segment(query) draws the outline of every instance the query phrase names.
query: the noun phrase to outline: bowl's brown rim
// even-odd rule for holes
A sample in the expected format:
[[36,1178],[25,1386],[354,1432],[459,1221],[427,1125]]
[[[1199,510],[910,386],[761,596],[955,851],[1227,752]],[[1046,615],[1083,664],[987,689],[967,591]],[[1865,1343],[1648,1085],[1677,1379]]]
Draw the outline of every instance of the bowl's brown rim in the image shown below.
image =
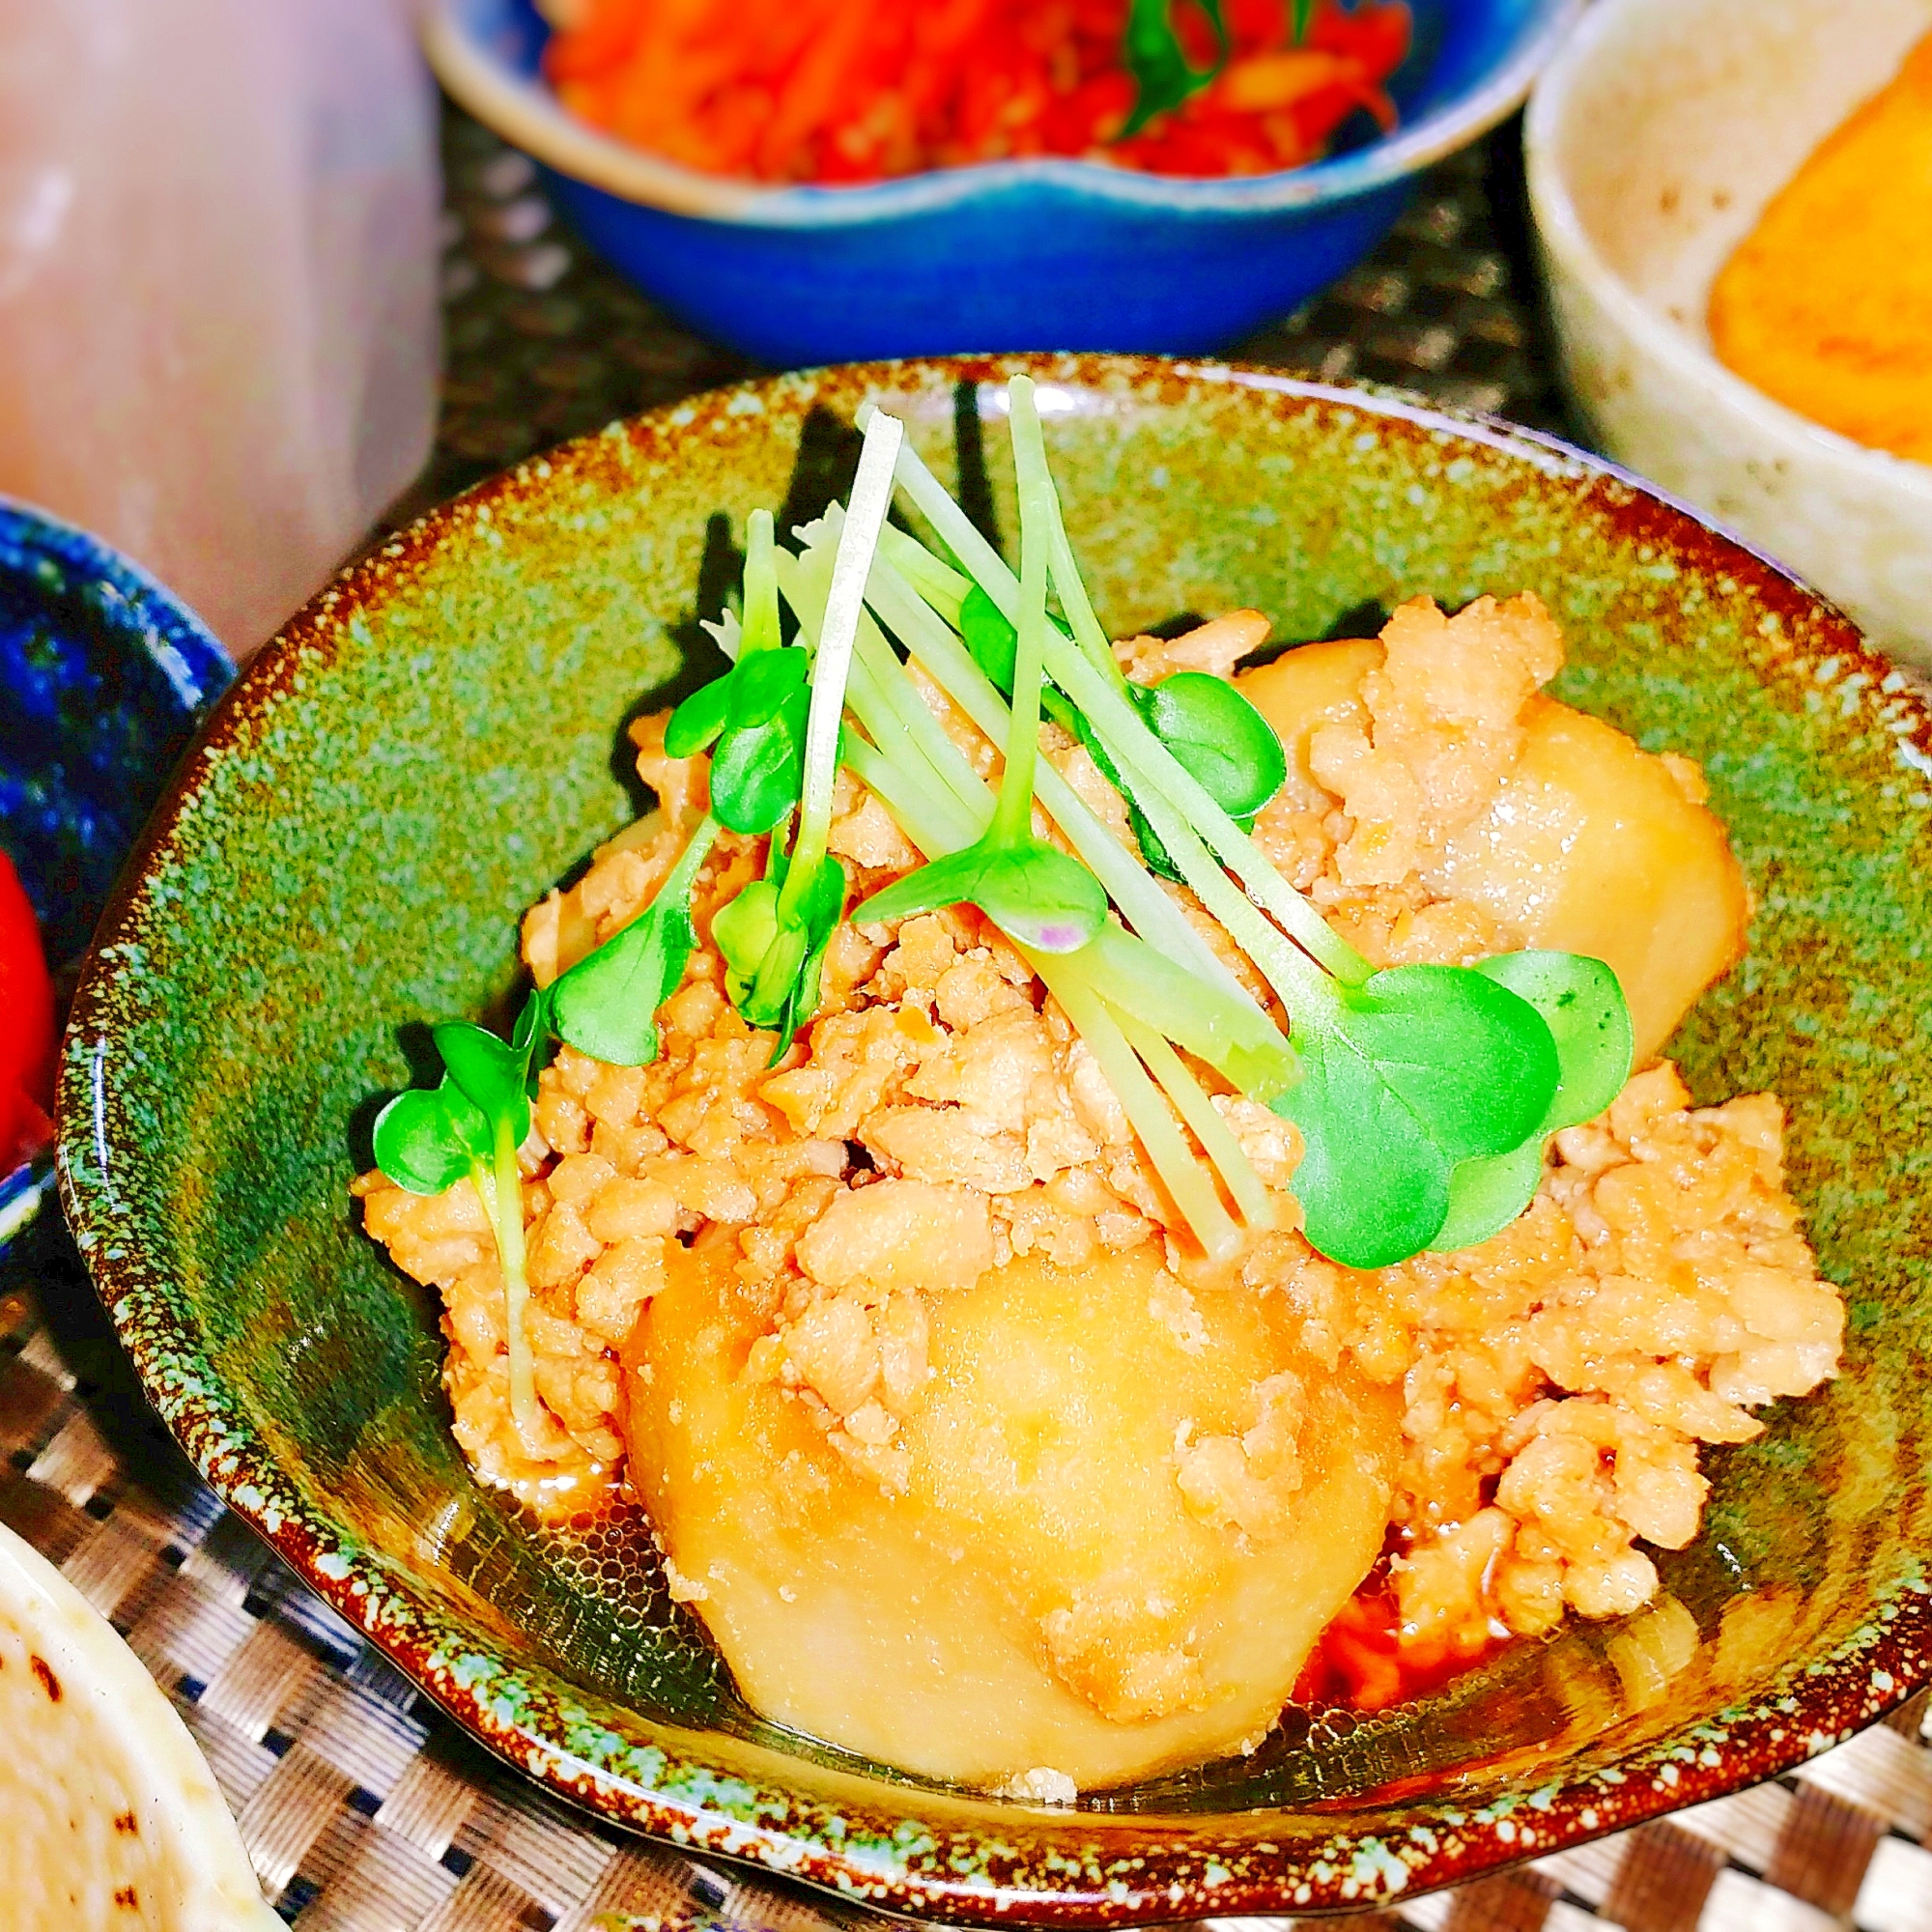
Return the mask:
[[[1301,1915],[1378,1906],[1645,1822],[1786,1771],[1882,1717],[1932,1678],[1932,1583],[1912,1580],[1828,1656],[1808,1661],[1790,1693],[1678,1730],[1607,1769],[1537,1785],[1524,1777],[1487,1804],[1442,1796],[1391,1815],[1396,1793],[1350,1809],[1128,1816],[1009,1804],[992,1821],[956,1795],[813,1768],[756,1752],[769,1786],[747,1784],[747,1759],[716,1736],[634,1721],[649,1748],[633,1750],[564,1685],[528,1666],[497,1665],[453,1619],[384,1573],[286,1482],[219,1380],[177,1296],[116,1241],[112,1203],[77,1168],[108,1124],[99,1080],[113,1013],[111,952],[126,933],[214,763],[298,671],[330,661],[330,632],[372,585],[364,563],[310,603],[246,670],[217,707],[140,840],[88,953],[63,1054],[57,1108],[61,1199],[95,1281],[155,1405],[215,1491],[322,1596],[480,1742],[565,1798],[692,1852],[736,1858],[884,1910],[958,1923],[1112,1927],[1278,1913]],[[1778,674],[1814,681],[1828,664],[1851,677],[1867,719],[1932,763],[1932,717],[1903,674],[1864,642],[1851,621],[1783,569],[1637,479],[1549,436],[1364,388],[1305,382],[1263,370],[1123,355],[917,358],[777,377],[713,393],[711,405],[785,385],[855,400],[868,389],[903,392],[908,380],[987,383],[1024,368],[1042,379],[1099,387],[1166,379],[1246,387],[1478,442],[1596,485],[1615,485],[1620,506],[1666,522],[1680,545],[1809,624],[1814,647],[1785,651]],[[428,554],[450,525],[572,456],[566,443],[431,512],[379,553],[394,562]],[[172,1324],[157,1334],[136,1326],[131,1307],[153,1290]],[[688,401],[632,420],[632,436],[668,430]]]

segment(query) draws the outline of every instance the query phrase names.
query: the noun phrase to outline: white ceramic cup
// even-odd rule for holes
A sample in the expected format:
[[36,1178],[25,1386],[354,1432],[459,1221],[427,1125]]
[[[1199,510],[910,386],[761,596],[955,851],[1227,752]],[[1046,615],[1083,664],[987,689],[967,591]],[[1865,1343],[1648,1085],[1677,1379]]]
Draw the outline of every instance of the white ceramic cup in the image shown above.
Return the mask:
[[1932,668],[1932,467],[1867,448],[1796,414],[1726,369],[1712,353],[1706,319],[1710,289],[1725,262],[1819,143],[1894,75],[1911,46],[1932,29],[1930,0],[1599,0],[1537,85],[1525,126],[1530,194],[1571,392],[1604,449],[1798,572],[1850,612],[1879,644],[1920,668]]
[[11,1531],[0,1525],[0,1925],[7,1932],[278,1932],[282,1921],[263,1901],[240,1835],[205,1761],[180,1718],[130,1650],[60,1573]]

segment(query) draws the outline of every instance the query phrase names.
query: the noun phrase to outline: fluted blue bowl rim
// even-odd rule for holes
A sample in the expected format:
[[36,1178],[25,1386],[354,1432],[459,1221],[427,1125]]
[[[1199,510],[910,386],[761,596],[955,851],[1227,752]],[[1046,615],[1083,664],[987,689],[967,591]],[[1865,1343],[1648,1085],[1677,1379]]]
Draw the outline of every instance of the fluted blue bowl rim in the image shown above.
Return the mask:
[[[129,624],[116,627],[115,636],[141,649],[159,670],[180,705],[184,735],[235,677],[235,665],[206,623],[174,592],[135,561],[85,528],[28,500],[0,493],[0,572],[18,579],[38,559],[109,586],[130,616]],[[49,1189],[53,1164],[49,1153],[0,1172],[0,1251],[35,1216]],[[51,958],[48,965],[57,972],[73,962]],[[48,759],[51,764],[58,748],[48,745]],[[13,695],[0,684],[0,699]]]
[[1178,216],[1317,211],[1391,186],[1475,141],[1521,104],[1538,73],[1588,6],[1588,0],[1522,0],[1522,20],[1495,63],[1472,85],[1449,96],[1391,134],[1341,155],[1272,174],[1216,178],[1160,176],[1068,157],[977,163],[860,185],[768,187],[704,174],[650,154],[576,119],[548,87],[508,51],[516,0],[428,0],[421,26],[425,51],[445,91],[485,126],[554,172],[625,201],[696,218],[753,228],[830,230],[934,213],[1002,195],[1171,213]]
[[138,614],[145,652],[162,670],[189,720],[207,709],[236,676],[237,665],[208,625],[180,595],[135,560],[85,527],[29,500],[0,491],[0,569],[13,568],[19,558],[41,555],[110,585],[131,612]]

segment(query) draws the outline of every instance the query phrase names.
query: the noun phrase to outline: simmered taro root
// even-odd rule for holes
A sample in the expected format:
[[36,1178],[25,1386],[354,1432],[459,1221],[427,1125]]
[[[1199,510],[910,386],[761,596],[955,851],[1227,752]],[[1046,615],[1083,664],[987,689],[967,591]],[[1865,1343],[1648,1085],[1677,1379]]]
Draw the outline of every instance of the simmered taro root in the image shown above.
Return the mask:
[[[1302,1345],[1303,1315],[1288,1294],[1230,1287],[1191,1293],[1148,1243],[1074,1269],[1017,1260],[933,1293],[852,1289],[777,1324],[732,1272],[738,1243],[723,1233],[678,1255],[627,1350],[631,1465],[678,1572],[753,1706],[774,1720],[914,1772],[983,1783],[1048,1772],[1091,1787],[1202,1759],[1269,1728],[1318,1634],[1361,1579],[1382,1544],[1400,1441],[1399,1393],[1318,1359]],[[911,1400],[887,1488],[828,1435],[821,1380],[839,1403],[891,1402]]]
[[1608,724],[1545,696],[1535,689],[1560,666],[1560,641],[1545,614],[1518,599],[1477,622],[1446,618],[1425,603],[1397,611],[1382,639],[1303,645],[1239,680],[1239,687],[1281,735],[1290,759],[1290,783],[1269,812],[1284,829],[1301,812],[1346,814],[1347,836],[1335,843],[1332,821],[1306,847],[1321,867],[1303,886],[1355,943],[1377,959],[1455,956],[1459,937],[1485,954],[1520,947],[1559,949],[1605,959],[1615,971],[1632,1013],[1636,1065],[1656,1056],[1696,997],[1742,957],[1750,900],[1697,767],[1686,758],[1647,753]]

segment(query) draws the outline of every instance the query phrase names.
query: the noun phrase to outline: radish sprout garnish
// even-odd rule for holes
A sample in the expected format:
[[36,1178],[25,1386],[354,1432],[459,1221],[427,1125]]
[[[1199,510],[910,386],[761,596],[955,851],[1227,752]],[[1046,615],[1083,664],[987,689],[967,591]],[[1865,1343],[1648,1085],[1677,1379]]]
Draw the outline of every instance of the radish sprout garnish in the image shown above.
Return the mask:
[[[651,905],[528,1004],[508,1047],[477,1028],[438,1028],[449,1070],[441,1087],[398,1096],[378,1122],[378,1162],[400,1185],[430,1192],[469,1176],[492,1208],[511,1308],[512,1391],[527,1394],[520,1229],[509,1209],[534,1057],[552,1031],[595,1059],[639,1065],[657,1055],[656,1009],[676,990],[696,943],[691,902],[719,828],[768,839],[762,871],[712,919],[728,998],[783,1058],[818,1010],[826,949],[843,918],[871,931],[953,904],[974,903],[1018,951],[1092,1052],[1179,1215],[1208,1256],[1229,1259],[1274,1210],[1214,1088],[1269,1106],[1298,1128],[1304,1147],[1291,1182],[1312,1245],[1344,1264],[1366,1269],[1485,1239],[1521,1212],[1540,1182],[1548,1136],[1602,1112],[1629,1077],[1633,1036],[1621,987],[1603,962],[1555,952],[1376,971],[1280,873],[1250,833],[1288,773],[1277,734],[1232,683],[1186,670],[1144,686],[1126,677],[1082,582],[1052,478],[1031,382],[1009,382],[1009,413],[1020,504],[1020,568],[1016,575],[906,442],[901,422],[869,405],[853,497],[780,544],[765,512],[749,524],[742,614],[710,627],[733,665],[673,713],[665,740],[672,756],[711,750],[711,805]],[[846,914],[846,870],[827,849],[839,767],[873,792],[924,862]],[[1136,839],[1123,844],[1041,748],[1055,726],[1085,748],[1126,810]],[[939,716],[948,704],[1004,755],[996,795]],[[1279,1005],[1259,1002],[1188,916],[1186,895],[1219,926]],[[929,543],[886,522],[895,486],[931,533]],[[781,639],[781,600],[797,620],[794,642]]]

